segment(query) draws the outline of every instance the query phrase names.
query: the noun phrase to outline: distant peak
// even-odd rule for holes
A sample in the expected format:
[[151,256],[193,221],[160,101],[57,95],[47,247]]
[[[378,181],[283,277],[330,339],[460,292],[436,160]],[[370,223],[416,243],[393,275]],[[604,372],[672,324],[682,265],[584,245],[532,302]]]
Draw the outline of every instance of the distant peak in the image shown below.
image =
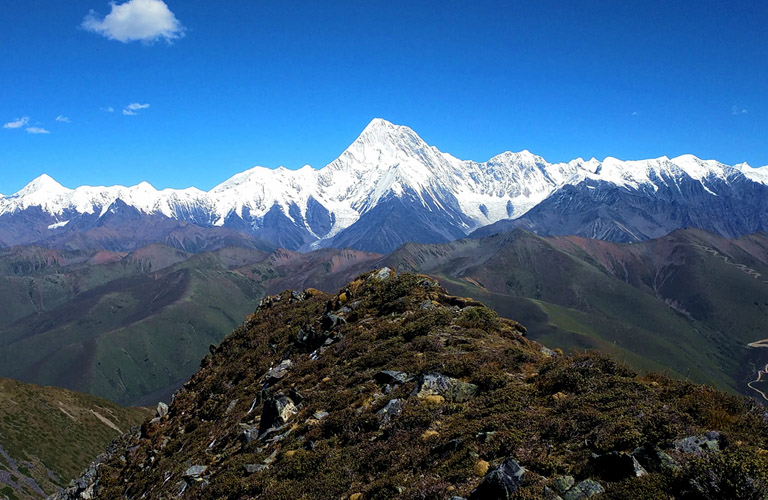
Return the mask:
[[150,183],[146,181],[143,181],[133,187],[141,190],[150,191],[156,191],[156,189]]
[[43,174],[30,182],[16,194],[19,195],[26,195],[43,191],[59,191],[67,189],[60,184],[47,174]]
[[373,118],[365,128],[364,131],[371,129],[392,128],[397,127],[394,124],[382,118]]

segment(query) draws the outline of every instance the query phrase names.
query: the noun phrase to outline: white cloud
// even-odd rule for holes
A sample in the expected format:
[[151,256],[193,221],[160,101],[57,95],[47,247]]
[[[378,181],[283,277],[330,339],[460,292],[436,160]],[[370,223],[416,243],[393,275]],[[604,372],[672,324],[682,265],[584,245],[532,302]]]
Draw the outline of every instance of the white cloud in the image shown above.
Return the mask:
[[125,108],[130,110],[135,111],[148,108],[150,107],[150,104],[131,103]]
[[26,129],[27,133],[34,134],[49,134],[51,133],[47,130],[43,128],[39,127],[29,127],[27,128]]
[[67,117],[62,115],[58,115],[55,119],[56,121],[66,123],[71,123],[70,119]]
[[102,19],[93,10],[84,18],[81,27],[87,30],[101,35],[109,39],[127,43],[133,41],[153,42],[163,38],[169,42],[183,36],[185,28],[162,0],[130,0],[121,4],[110,2],[111,12]]
[[30,118],[26,116],[25,117],[19,118],[13,121],[4,124],[2,128],[10,129],[14,129],[21,128],[28,124]]
[[142,104],[135,102],[126,106],[122,111],[123,115],[129,116],[133,116],[137,115],[137,111],[151,107],[150,104]]
[[733,115],[737,115],[748,114],[748,110],[737,105],[733,105],[731,109],[731,114]]
[[114,108],[111,106],[106,106],[108,107],[104,107],[100,108],[100,110],[111,113],[114,112]]

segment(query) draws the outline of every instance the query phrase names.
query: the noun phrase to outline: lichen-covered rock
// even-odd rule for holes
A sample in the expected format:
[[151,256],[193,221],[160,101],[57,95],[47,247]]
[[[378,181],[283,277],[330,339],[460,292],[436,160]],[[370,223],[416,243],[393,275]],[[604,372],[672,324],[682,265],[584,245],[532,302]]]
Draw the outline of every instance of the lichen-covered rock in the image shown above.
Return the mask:
[[596,481],[591,479],[587,479],[580,482],[574,486],[562,495],[562,500],[583,500],[605,492],[605,488]]
[[468,400],[476,394],[478,389],[477,385],[466,382],[435,372],[423,375],[420,379],[419,384],[413,395],[419,398],[423,398],[432,395],[437,395],[441,396],[447,400],[455,402],[463,402]]

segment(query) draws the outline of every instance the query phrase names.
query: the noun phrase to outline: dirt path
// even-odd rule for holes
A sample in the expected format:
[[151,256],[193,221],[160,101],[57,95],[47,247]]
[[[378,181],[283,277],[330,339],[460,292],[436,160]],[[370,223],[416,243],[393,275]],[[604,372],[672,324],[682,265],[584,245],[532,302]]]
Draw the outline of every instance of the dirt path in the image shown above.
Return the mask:
[[[720,258],[727,264],[738,268],[742,271],[758,280],[762,275],[762,274],[751,268],[745,265],[732,262],[728,256],[722,254],[716,250],[712,248],[702,245],[694,245],[697,247],[715,256]],[[768,283],[766,280],[760,280],[764,283]]]

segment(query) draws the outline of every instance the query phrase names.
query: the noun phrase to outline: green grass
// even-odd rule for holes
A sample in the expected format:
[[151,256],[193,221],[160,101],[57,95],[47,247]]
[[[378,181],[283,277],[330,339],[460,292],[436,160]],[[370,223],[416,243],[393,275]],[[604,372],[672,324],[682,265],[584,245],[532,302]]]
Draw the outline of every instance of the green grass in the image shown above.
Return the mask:
[[[77,393],[53,387],[43,387],[7,379],[0,379],[0,445],[18,462],[27,461],[35,465],[29,468],[19,463],[17,474],[32,478],[48,493],[52,493],[78,475],[119,433],[99,419],[94,412],[109,420],[122,431],[126,431],[151,415],[151,411],[143,408],[123,408],[106,400],[89,395]],[[46,472],[46,467],[54,472],[61,481],[54,483]],[[10,471],[10,465],[3,460],[3,466]],[[35,497],[22,495],[21,499]]]

